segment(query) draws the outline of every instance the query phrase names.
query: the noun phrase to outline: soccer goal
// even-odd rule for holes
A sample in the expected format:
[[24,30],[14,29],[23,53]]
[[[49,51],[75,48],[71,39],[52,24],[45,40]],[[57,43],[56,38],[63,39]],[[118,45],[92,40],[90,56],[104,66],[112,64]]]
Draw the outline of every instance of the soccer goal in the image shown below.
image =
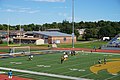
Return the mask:
[[11,47],[9,51],[11,55],[12,54],[30,54],[30,46],[22,46],[20,47]]

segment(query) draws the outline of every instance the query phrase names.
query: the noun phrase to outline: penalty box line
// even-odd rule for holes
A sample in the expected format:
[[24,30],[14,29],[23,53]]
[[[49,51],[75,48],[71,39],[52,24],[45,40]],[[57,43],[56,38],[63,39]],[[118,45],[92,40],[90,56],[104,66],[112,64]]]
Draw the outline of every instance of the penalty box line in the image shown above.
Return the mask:
[[69,76],[59,75],[47,73],[38,72],[25,70],[16,69],[10,68],[0,67],[1,70],[12,70],[12,71],[25,73],[37,75],[46,76],[60,78],[68,79],[75,80],[91,80],[89,79],[81,78],[77,77],[73,77]]

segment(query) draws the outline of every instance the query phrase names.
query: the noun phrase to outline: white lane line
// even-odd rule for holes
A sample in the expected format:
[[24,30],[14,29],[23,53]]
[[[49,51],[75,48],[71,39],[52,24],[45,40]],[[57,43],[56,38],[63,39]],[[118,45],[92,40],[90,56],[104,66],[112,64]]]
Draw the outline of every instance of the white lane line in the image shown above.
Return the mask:
[[114,76],[104,79],[107,80],[120,76],[120,75],[115,75],[117,76]]
[[8,68],[0,67],[0,69],[5,70],[12,70],[13,71],[25,73],[38,75],[47,76],[54,77],[67,79],[76,80],[88,80],[88,79],[76,77],[67,76],[61,75],[51,74],[47,73],[37,72],[25,70],[16,69]]

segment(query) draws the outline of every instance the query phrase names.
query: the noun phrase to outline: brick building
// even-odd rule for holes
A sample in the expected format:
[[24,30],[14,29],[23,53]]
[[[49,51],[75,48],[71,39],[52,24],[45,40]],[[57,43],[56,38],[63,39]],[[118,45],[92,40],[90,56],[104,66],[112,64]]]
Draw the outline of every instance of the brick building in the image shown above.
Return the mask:
[[[50,31],[52,32],[46,31],[41,31],[43,32],[36,31],[34,32],[32,33],[34,33],[34,37],[38,37],[42,39],[44,39],[45,43],[51,43],[49,44],[54,43],[72,43],[72,35],[70,34],[63,33],[55,31]],[[74,37],[74,42],[76,42],[76,37]]]

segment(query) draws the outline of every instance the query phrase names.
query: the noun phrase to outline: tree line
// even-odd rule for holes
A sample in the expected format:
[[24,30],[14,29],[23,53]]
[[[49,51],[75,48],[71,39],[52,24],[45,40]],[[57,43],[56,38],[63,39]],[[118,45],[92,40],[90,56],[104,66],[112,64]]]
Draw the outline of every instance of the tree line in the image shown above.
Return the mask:
[[[85,31],[83,37],[85,40],[89,40],[89,38],[95,38],[99,39],[106,36],[110,37],[114,37],[116,35],[120,33],[120,21],[116,22],[110,21],[99,20],[101,21],[93,22],[83,22],[85,21],[78,22],[74,22],[75,31],[74,31],[77,38],[79,37],[79,33],[77,29],[85,29]],[[20,28],[20,26],[25,30],[23,31],[37,31],[41,30],[39,31],[44,31],[48,29],[55,28],[59,28],[60,30],[60,32],[62,32],[70,34],[72,33],[72,22],[66,21],[68,20],[63,20],[62,22],[56,23],[58,22],[49,23],[41,24],[43,25],[37,24],[35,24],[31,23],[33,24],[24,25],[15,25],[15,26],[4,24],[0,24],[0,30],[7,30],[7,29],[9,25],[10,30],[19,30]]]

